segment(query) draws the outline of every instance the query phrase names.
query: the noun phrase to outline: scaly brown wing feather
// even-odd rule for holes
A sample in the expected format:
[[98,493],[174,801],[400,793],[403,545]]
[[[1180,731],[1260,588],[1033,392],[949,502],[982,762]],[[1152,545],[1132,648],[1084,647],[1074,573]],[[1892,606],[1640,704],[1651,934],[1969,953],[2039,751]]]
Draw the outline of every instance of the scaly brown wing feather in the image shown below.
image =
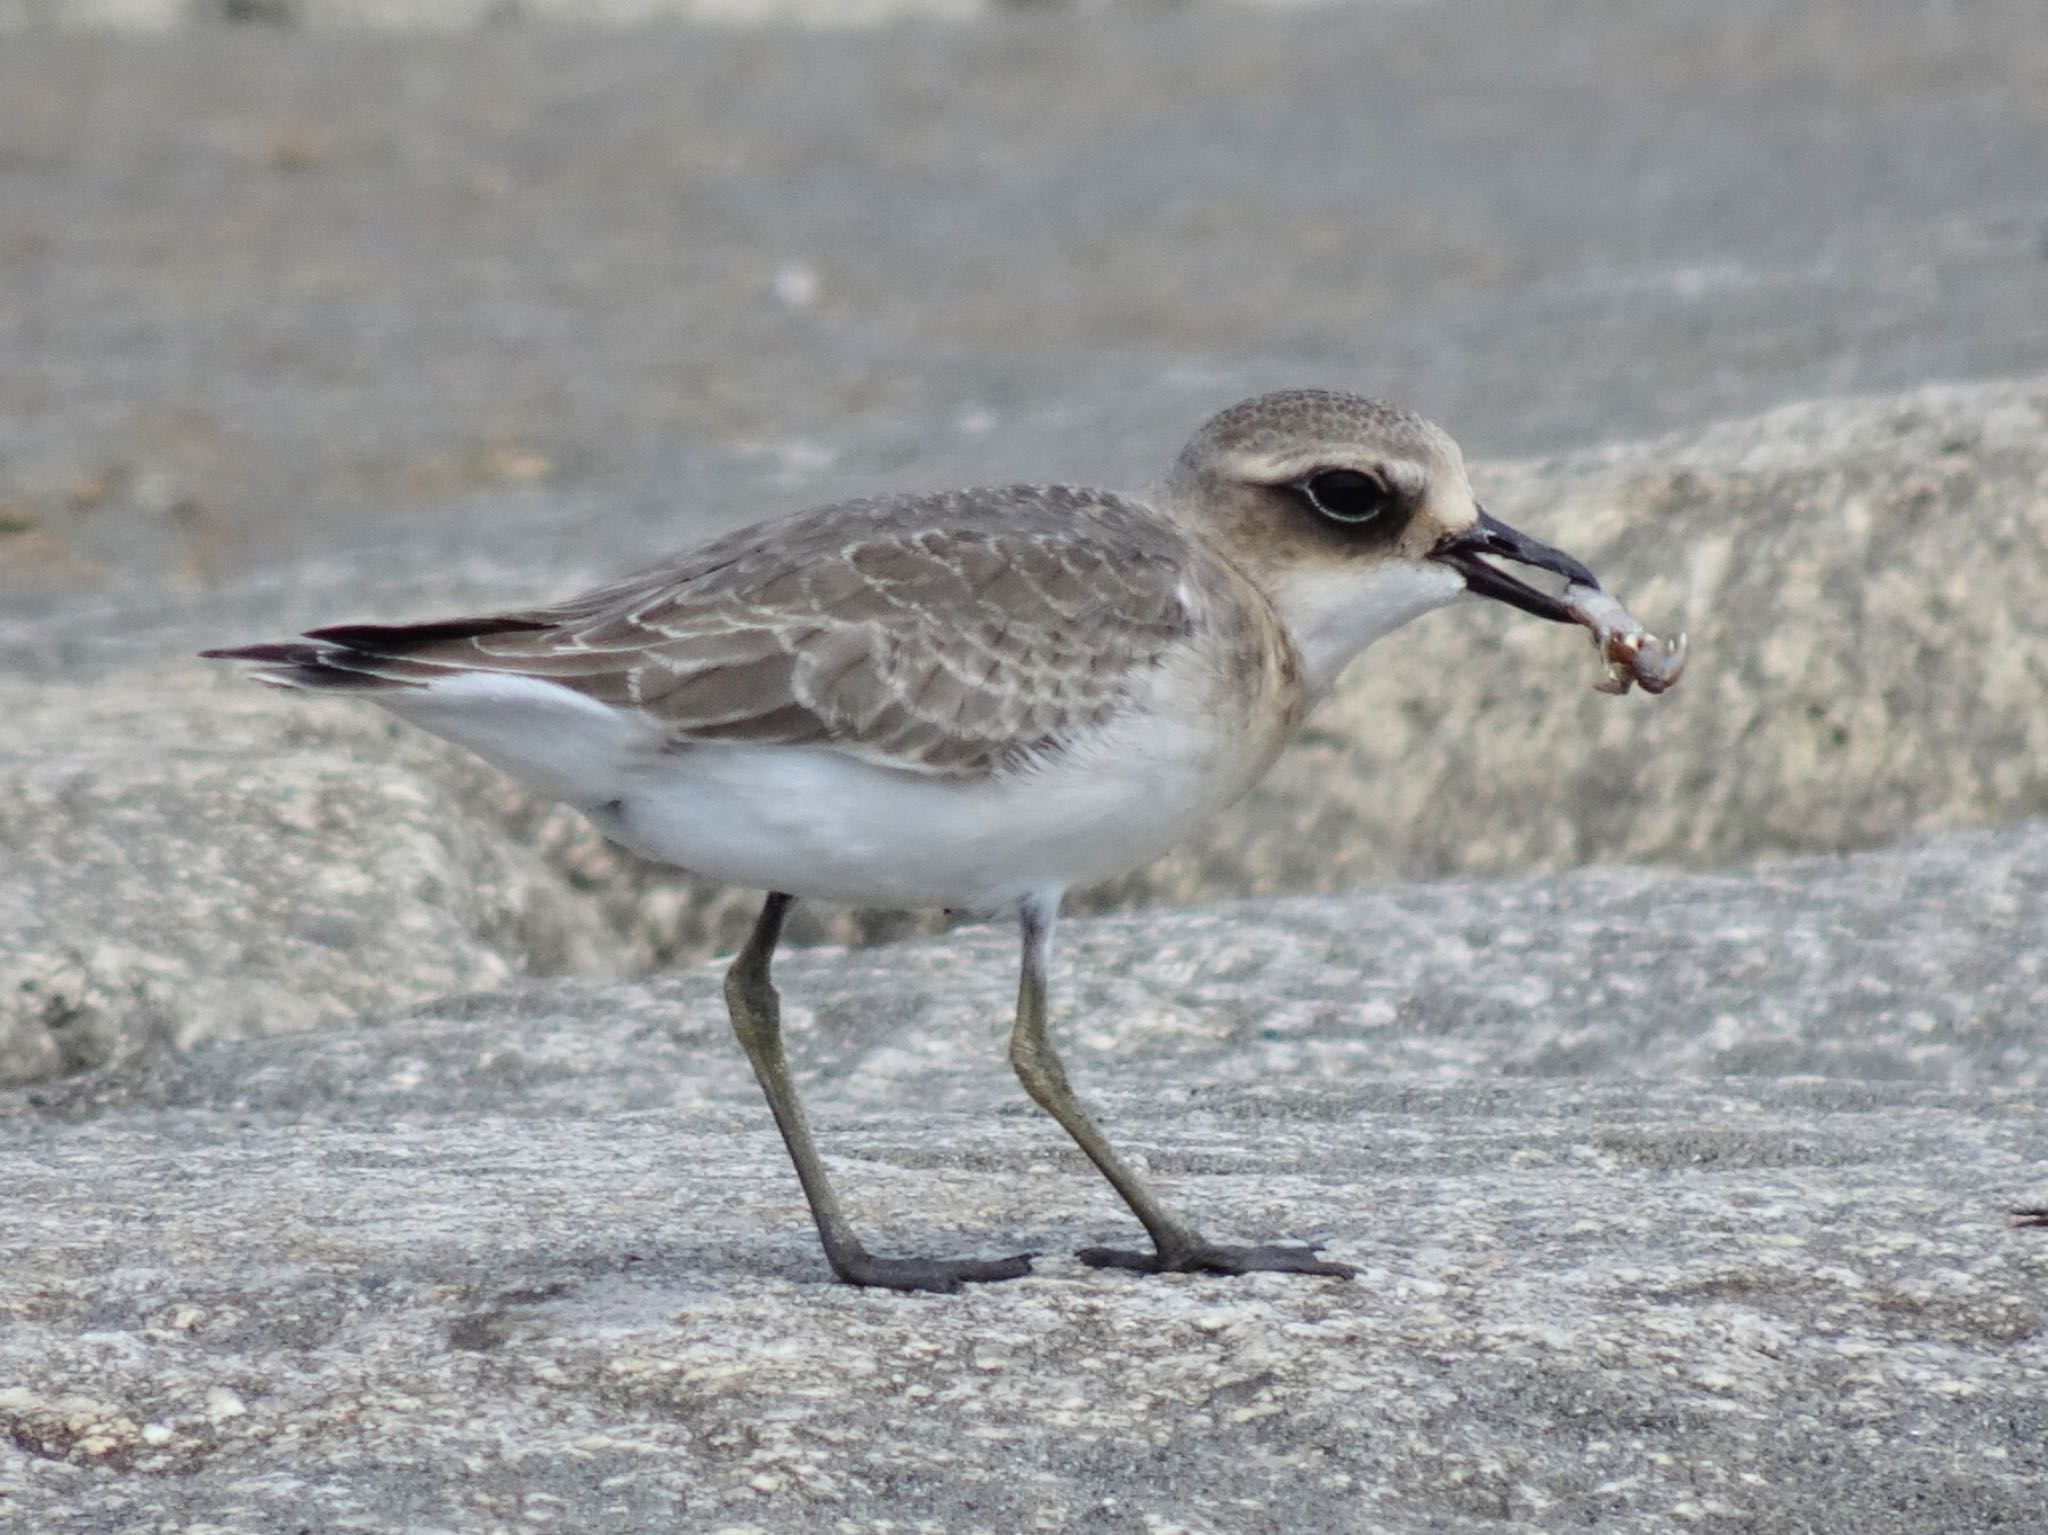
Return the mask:
[[[1183,583],[1190,557],[1187,546],[1147,508],[1104,493],[1063,487],[1021,487],[841,504],[729,536],[649,571],[545,609],[413,626],[346,626],[312,632],[325,664],[354,674],[356,686],[422,684],[451,670],[508,672],[552,681],[601,701],[645,709],[675,741],[817,744],[901,769],[953,776],[982,775],[1101,723],[1128,697],[1132,683],[1189,631]],[[274,661],[308,662],[271,646]]]

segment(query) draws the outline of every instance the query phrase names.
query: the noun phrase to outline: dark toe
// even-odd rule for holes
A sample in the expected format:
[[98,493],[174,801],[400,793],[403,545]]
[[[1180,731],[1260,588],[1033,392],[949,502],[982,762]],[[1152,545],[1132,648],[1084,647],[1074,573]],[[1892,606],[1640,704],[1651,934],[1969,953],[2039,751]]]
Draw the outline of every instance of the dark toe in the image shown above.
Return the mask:
[[1142,1273],[1160,1272],[1161,1260],[1157,1252],[1140,1252],[1099,1247],[1081,1249],[1076,1255],[1083,1263],[1096,1268],[1113,1268]]
[[1239,1246],[1204,1243],[1183,1253],[1166,1256],[1156,1252],[1138,1252],[1100,1247],[1083,1248],[1077,1255],[1082,1262],[1096,1268],[1113,1268],[1142,1273],[1179,1272],[1234,1276],[1258,1272],[1281,1272],[1344,1278],[1356,1277],[1354,1267],[1320,1257],[1316,1246],[1298,1243]]
[[1022,1277],[1031,1273],[1033,1254],[1026,1253],[993,1260],[970,1259],[880,1258],[863,1254],[860,1258],[834,1265],[840,1280],[856,1285],[905,1291],[953,1293],[965,1284],[996,1282]]
[[1262,1272],[1294,1273],[1349,1278],[1356,1275],[1355,1267],[1321,1257],[1314,1246],[1299,1244],[1269,1244],[1256,1246],[1211,1248],[1203,1255],[1208,1260],[1197,1265],[1204,1271],[1231,1274]]

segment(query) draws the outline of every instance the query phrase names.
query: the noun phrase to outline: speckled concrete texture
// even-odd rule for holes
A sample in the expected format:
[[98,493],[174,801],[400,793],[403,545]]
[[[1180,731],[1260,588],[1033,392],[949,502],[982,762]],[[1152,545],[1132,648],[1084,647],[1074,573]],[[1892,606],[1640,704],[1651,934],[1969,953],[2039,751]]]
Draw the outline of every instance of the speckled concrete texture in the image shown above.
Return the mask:
[[420,751],[385,720],[353,710],[322,717],[277,713],[274,700],[251,691],[195,692],[188,678],[139,676],[70,694],[0,687],[9,732],[0,753],[0,846],[8,850],[0,901],[0,1082],[77,1070],[134,1048],[180,1048],[201,1039],[299,1030],[435,993],[497,985],[524,973],[611,969],[621,946],[594,905],[494,819],[473,810],[431,776],[440,756]]
[[943,1298],[861,1294],[830,1284],[778,1142],[724,1023],[715,973],[625,985],[537,982],[293,1039],[220,1044],[0,1097],[0,1180],[11,1192],[0,1252],[0,1508],[35,1530],[876,1530],[1718,1529],[1862,1532],[2028,1528],[2048,1496],[2048,1232],[2010,1224],[2008,1210],[2048,1198],[2039,962],[2048,825],[1725,877],[1612,869],[1506,885],[1462,883],[1068,923],[1054,983],[1081,1088],[1178,1202],[1219,1233],[1313,1237],[1362,1270],[1357,1281],[1141,1279],[1087,1270],[1065,1254],[1131,1226],[1112,1195],[1008,1077],[999,1037],[1015,959],[1007,932],[966,932],[882,950],[794,952],[780,968],[794,1057],[856,1219],[883,1250],[1039,1251],[1033,1278]]

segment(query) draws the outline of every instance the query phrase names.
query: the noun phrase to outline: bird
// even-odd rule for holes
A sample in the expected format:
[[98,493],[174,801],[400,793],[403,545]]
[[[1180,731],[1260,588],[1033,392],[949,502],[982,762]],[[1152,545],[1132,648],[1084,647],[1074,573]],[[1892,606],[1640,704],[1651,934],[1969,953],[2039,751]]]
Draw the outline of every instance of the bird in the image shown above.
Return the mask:
[[752,525],[558,604],[425,622],[336,624],[284,641],[204,651],[280,688],[357,696],[476,753],[533,791],[578,808],[605,836],[651,860],[766,894],[756,923],[724,975],[726,1009],[789,1153],[833,1275],[853,1285],[931,1292],[1021,1277],[1037,1257],[894,1256],[871,1252],[849,1221],[822,1160],[785,1053],[771,962],[793,901],[1016,914],[1021,968],[1008,1057],[1027,1094],[1063,1128],[1128,1205],[1149,1245],[1082,1249],[1085,1264],[1142,1273],[1354,1275],[1314,1243],[1223,1243],[1171,1208],[1106,1134],[1073,1089],[1049,1028],[1048,962],[1063,894],[1151,861],[1255,785],[1349,665],[1375,641],[1428,612],[1477,595],[1558,623],[1586,620],[1555,587],[1609,598],[1585,564],[1504,524],[1480,507],[1457,442],[1422,415],[1349,392],[1295,388],[1224,408],[1196,430],[1156,489],[1141,496],[1055,483],[849,499]]

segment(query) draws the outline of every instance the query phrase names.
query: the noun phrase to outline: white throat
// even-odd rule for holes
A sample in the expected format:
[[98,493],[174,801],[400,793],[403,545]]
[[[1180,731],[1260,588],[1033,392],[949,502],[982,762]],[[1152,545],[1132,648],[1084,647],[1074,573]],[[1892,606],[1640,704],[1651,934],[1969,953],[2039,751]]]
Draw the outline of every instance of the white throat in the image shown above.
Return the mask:
[[1414,563],[1399,561],[1364,569],[1337,567],[1275,574],[1267,582],[1268,594],[1302,657],[1308,691],[1314,696],[1326,692],[1347,665],[1374,642],[1427,612],[1451,603],[1466,591],[1464,580],[1456,570],[1436,562]]

